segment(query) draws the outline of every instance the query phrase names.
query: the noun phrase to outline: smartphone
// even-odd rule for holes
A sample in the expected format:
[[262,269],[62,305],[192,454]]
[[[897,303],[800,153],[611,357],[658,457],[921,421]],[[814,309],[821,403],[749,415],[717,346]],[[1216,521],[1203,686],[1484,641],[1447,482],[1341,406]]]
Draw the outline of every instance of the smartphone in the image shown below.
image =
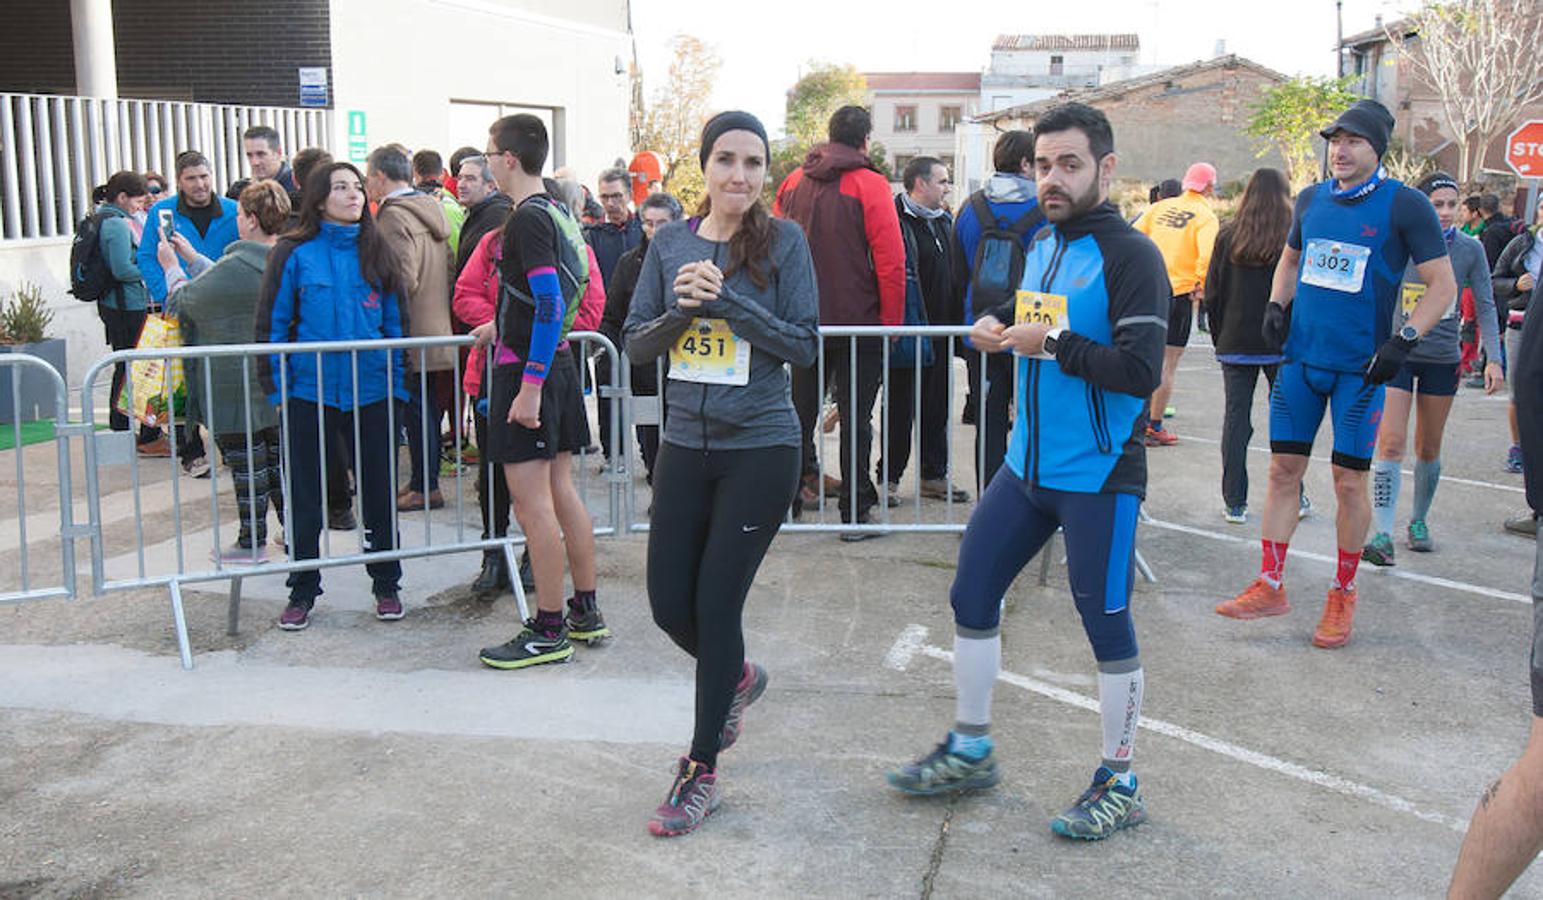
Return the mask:
[[160,232],[161,238],[168,241],[175,232],[174,213],[172,209],[163,209],[158,211],[158,225]]

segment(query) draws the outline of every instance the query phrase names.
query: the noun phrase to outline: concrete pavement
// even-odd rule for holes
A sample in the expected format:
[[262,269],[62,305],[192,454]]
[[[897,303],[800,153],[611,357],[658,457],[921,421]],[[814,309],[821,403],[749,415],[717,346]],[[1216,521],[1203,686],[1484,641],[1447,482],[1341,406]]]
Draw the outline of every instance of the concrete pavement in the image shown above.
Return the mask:
[[[1505,404],[1464,389],[1453,412],[1433,526],[1436,554],[1400,553],[1396,574],[1363,571],[1355,638],[1340,652],[1309,647],[1334,553],[1328,466],[1315,462],[1307,484],[1319,512],[1301,525],[1286,572],[1294,614],[1245,624],[1211,612],[1257,570],[1258,509],[1247,527],[1223,524],[1218,487],[1221,376],[1197,347],[1177,382],[1179,445],[1150,452],[1153,483],[1140,545],[1161,580],[1137,586],[1133,606],[1147,674],[1146,718],[1135,754],[1151,821],[1096,845],[1071,844],[1050,834],[1046,821],[1083,789],[1099,755],[1093,665],[1059,565],[1041,588],[1032,568],[1010,592],[994,727],[1006,779],[993,793],[935,802],[900,797],[883,786],[884,769],[925,752],[952,722],[950,586],[958,539],[948,535],[899,535],[853,545],[823,534],[779,536],[753,589],[745,617],[748,648],[773,677],[739,744],[723,758],[724,807],[694,836],[661,842],[643,828],[690,736],[691,665],[650,622],[643,586],[644,536],[601,541],[601,602],[618,637],[562,666],[513,674],[482,669],[475,650],[506,638],[516,625],[511,597],[487,604],[466,594],[475,556],[407,562],[405,621],[376,623],[354,576],[331,572],[311,630],[278,632],[279,592],[248,591],[239,637],[225,636],[223,586],[189,587],[186,596],[198,670],[179,670],[164,591],[148,590],[0,608],[0,896],[435,895],[1004,897],[1039,896],[1430,896],[1442,892],[1477,794],[1517,756],[1527,733],[1531,544],[1499,531],[1499,519],[1521,509],[1520,478],[1502,473]],[[1543,897],[1543,875],[1528,873],[1514,895]],[[1256,446],[1265,446],[1263,397],[1256,406]],[[1258,505],[1265,453],[1251,457]],[[972,431],[956,428],[956,449],[964,455]]]

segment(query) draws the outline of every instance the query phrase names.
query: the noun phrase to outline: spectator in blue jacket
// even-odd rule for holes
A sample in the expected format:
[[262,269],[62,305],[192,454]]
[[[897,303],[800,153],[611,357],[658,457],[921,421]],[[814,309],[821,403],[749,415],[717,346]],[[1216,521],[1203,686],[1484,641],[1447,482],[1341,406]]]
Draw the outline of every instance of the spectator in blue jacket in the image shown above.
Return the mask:
[[176,193],[157,202],[151,207],[144,233],[137,252],[138,262],[152,303],[161,304],[166,300],[167,288],[163,272],[157,261],[157,248],[162,238],[160,221],[163,209],[171,211],[172,229],[187,239],[197,254],[212,260],[220,259],[227,245],[238,239],[235,201],[218,196],[214,193],[212,170],[208,159],[199,151],[189,150],[178,154],[175,164]]
[[[954,250],[957,255],[953,268],[956,296],[960,296],[966,322],[971,324],[1001,297],[983,301],[975,296],[974,280],[977,251],[984,230],[979,208],[985,206],[999,229],[1007,230],[1018,224],[1025,249],[1045,222],[1039,211],[1033,172],[1033,133],[1017,130],[1004,133],[993,146],[994,171],[983,188],[961,205],[954,227]],[[981,371],[979,352],[962,344],[969,373],[969,399],[966,404],[965,422],[977,426],[974,460],[985,460],[978,475],[978,490],[983,491],[1001,465],[1005,455],[1010,428],[1009,407],[1013,392],[1011,355],[988,354],[985,373]]]
[[[285,408],[287,448],[285,468],[289,481],[288,538],[293,560],[318,558],[319,539],[326,512],[321,480],[324,457],[340,449],[323,445],[362,435],[356,450],[356,493],[362,508],[365,552],[389,551],[396,546],[392,460],[390,405],[393,397],[406,401],[403,352],[377,350],[272,356],[259,359],[259,371],[270,401]],[[280,239],[269,258],[256,315],[256,341],[277,343],[375,340],[403,337],[404,331],[399,299],[402,277],[367,208],[362,174],[349,163],[336,162],[313,171],[305,186],[299,227]],[[307,570],[289,575],[290,599],[279,623],[283,630],[305,629],[322,584],[318,570]],[[378,619],[390,622],[404,617],[399,595],[400,562],[368,563]]]

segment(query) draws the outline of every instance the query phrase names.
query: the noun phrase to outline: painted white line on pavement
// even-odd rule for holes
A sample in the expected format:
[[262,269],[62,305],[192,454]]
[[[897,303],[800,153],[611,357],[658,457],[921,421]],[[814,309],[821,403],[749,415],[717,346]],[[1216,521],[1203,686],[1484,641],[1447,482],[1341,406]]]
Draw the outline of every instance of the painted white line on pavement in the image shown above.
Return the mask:
[[[1490,598],[1508,600],[1530,605],[1534,602],[1530,596],[1450,579],[1413,572],[1398,568],[1386,569],[1372,568],[1376,573],[1428,585]],[[1226,534],[1192,526],[1155,519],[1148,519],[1144,524],[1162,529],[1229,543],[1252,545],[1257,543],[1256,539]],[[1336,565],[1338,560],[1330,556],[1292,548],[1287,551],[1290,556]]]
[[905,671],[911,660],[922,647],[928,635],[928,629],[918,624],[911,624],[906,627],[886,654],[884,660],[884,666],[897,671]]
[[[1144,717],[1140,721],[1140,727],[1261,769],[1290,777],[1322,788],[1367,802],[1463,833],[1467,830],[1467,822],[1444,814],[1421,809],[1411,801],[1333,774],[1310,768],[1216,738],[1166,721]],[[1013,672],[1000,671],[997,680],[1065,704],[1097,713],[1100,705],[1093,698]],[[921,654],[952,663],[953,653],[928,644],[920,649]]]
[[[1438,480],[1468,486],[1488,488],[1511,493],[1525,494],[1525,489],[1519,486],[1496,483],[1447,475],[1441,475]],[[1210,444],[1220,446],[1220,440],[1194,435],[1186,432],[1181,440]],[[1269,454],[1270,448],[1250,445],[1248,449],[1252,452]],[[1332,459],[1319,456],[1310,456],[1311,461],[1332,465]],[[1409,469],[1402,469],[1402,475],[1412,477],[1414,473]]]

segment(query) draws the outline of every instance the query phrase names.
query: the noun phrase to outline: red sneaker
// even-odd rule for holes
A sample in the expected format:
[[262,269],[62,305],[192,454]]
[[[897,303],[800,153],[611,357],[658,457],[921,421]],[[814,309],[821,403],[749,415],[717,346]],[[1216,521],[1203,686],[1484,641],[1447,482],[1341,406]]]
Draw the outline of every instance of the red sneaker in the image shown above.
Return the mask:
[[1283,586],[1275,588],[1261,577],[1256,579],[1237,596],[1216,606],[1215,610],[1218,614],[1237,619],[1247,620],[1287,614],[1291,609]]
[[1313,635],[1312,644],[1318,648],[1333,649],[1341,647],[1347,643],[1350,636],[1357,597],[1355,589],[1346,590],[1338,588],[1332,588],[1328,591],[1325,608]]
[[1170,446],[1178,443],[1179,437],[1168,429],[1158,430],[1147,425],[1145,432],[1145,443],[1147,447]]

